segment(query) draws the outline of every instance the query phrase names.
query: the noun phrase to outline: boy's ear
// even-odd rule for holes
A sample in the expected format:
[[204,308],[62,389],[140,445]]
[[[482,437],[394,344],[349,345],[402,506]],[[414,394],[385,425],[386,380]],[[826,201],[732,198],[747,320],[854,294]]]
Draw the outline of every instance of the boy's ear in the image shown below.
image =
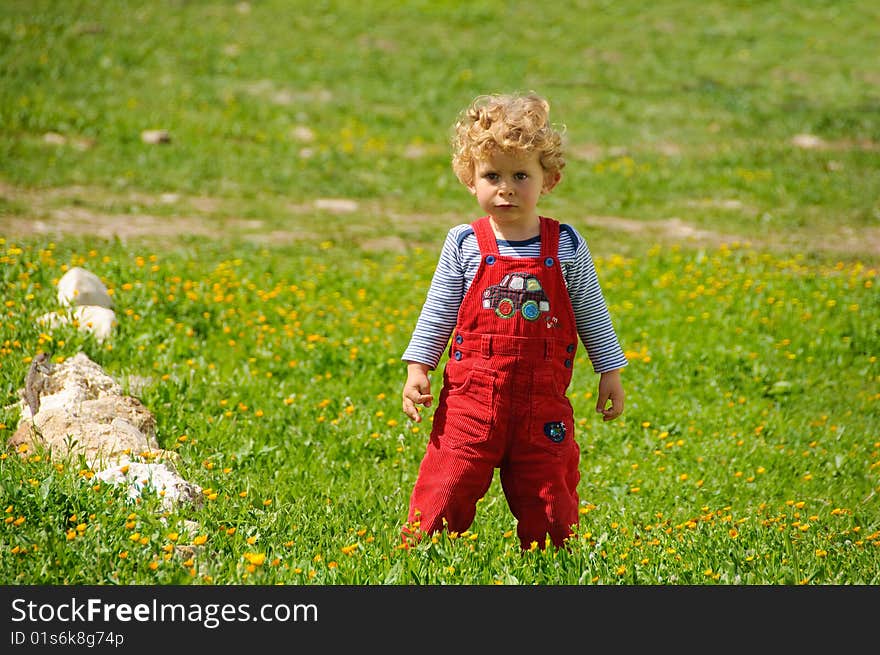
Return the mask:
[[549,193],[561,180],[562,175],[560,171],[556,171],[552,173],[546,173],[544,176],[544,184],[542,190],[543,193]]

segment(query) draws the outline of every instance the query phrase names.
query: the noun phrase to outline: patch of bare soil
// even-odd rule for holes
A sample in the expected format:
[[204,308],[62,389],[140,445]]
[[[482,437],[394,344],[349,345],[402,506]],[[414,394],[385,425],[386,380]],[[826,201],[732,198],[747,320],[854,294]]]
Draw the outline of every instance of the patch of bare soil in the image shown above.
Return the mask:
[[612,216],[588,216],[582,218],[583,222],[591,226],[599,228],[625,232],[632,234],[649,235],[653,238],[659,237],[673,241],[687,241],[698,242],[702,244],[716,244],[748,241],[748,239],[738,237],[734,235],[724,235],[720,233],[695,227],[677,218],[658,220],[649,222]]
[[[0,215],[0,235],[10,238],[29,236],[62,237],[66,235],[93,236],[101,238],[173,240],[185,236],[212,238],[239,237],[266,244],[280,244],[321,238],[320,228],[306,229],[297,221],[296,229],[279,229],[260,220],[234,217],[234,210],[222,199],[203,197],[183,197],[178,194],[146,194],[142,192],[109,193],[106,189],[75,187],[40,190],[21,189],[0,183],[0,197],[20,206],[30,208],[32,216]],[[576,222],[598,229],[637,235],[641,239],[706,246],[740,243],[762,248],[837,253],[874,259],[880,257],[880,228],[855,229],[843,225],[817,239],[811,234],[788,231],[771,240],[766,237],[717,232],[674,218],[645,221],[613,216],[582,216]],[[307,203],[290,204],[285,208],[292,214],[312,215],[316,213],[376,217],[392,224],[394,233],[413,225],[436,222],[438,226],[447,225],[454,217],[432,214],[400,214],[376,201],[367,203],[345,198],[317,198]],[[352,220],[349,236],[359,240],[364,249],[403,251],[408,246],[401,237],[381,233],[377,222]],[[189,211],[186,215],[167,216],[155,211],[157,207],[169,205]],[[95,210],[96,205],[111,207],[137,207],[136,213]],[[725,209],[741,209],[736,201],[723,201]]]
[[644,221],[611,216],[585,216],[580,220],[593,227],[634,234],[646,239],[670,242],[681,242],[703,246],[719,246],[723,244],[748,244],[752,246],[772,250],[799,250],[862,256],[873,259],[880,258],[880,228],[865,228],[856,230],[848,226],[840,226],[831,233],[823,234],[821,241],[789,230],[772,240],[753,236],[718,232],[697,227],[678,218]]
[[851,140],[839,140],[829,141],[808,133],[803,133],[792,136],[791,144],[798,148],[810,150],[840,151],[855,150],[861,150],[873,152],[880,151],[880,143],[869,139]]

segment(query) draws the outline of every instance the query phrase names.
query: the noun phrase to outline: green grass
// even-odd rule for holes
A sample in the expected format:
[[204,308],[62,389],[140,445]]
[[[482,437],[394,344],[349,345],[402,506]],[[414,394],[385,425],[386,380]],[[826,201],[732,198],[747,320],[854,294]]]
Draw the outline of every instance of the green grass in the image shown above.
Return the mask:
[[[18,395],[32,354],[50,348],[58,362],[82,350],[120,381],[148,378],[137,394],[156,417],[160,446],[179,453],[181,474],[206,489],[204,505],[163,514],[155,498],[131,505],[117,487],[96,484],[82,461],[50,461],[47,452],[5,453],[0,460],[0,580],[9,584],[877,584],[880,567],[880,397],[878,273],[880,73],[873,33],[880,11],[870,2],[725,2],[601,3],[540,4],[279,2],[136,2],[12,2],[0,8],[0,440],[9,438],[19,422]],[[401,361],[448,227],[475,218],[476,204],[450,172],[447,136],[454,115],[478,93],[530,89],[549,96],[554,119],[565,126],[569,155],[563,183],[544,201],[543,213],[574,225],[588,238],[618,333],[631,362],[624,375],[628,406],[622,419],[604,425],[594,412],[596,378],[583,354],[576,364],[571,392],[581,449],[581,521],[570,551],[519,552],[514,523],[497,482],[485,496],[470,532],[401,551],[398,537],[430,424],[413,427],[400,411]],[[95,272],[114,290],[120,326],[104,345],[70,327],[42,334],[33,319],[56,308],[54,283],[74,264]],[[148,147],[139,134],[154,127],[170,130],[172,143]],[[195,521],[204,544],[186,551],[185,521]],[[670,238],[673,218],[709,236]],[[791,139],[804,132],[822,138],[823,148],[799,149]],[[321,197],[354,200],[350,212],[315,204]],[[63,135],[64,144],[46,142],[48,132]]]
[[[604,425],[592,410],[596,378],[583,354],[577,363],[571,392],[582,453],[582,523],[571,553],[519,555],[512,518],[496,483],[483,501],[470,534],[410,551],[398,551],[399,531],[426,438],[398,410],[402,352],[429,281],[435,252],[371,253],[333,242],[273,249],[208,242],[159,253],[106,242],[90,254],[85,243],[43,248],[7,245],[2,278],[9,298],[1,334],[6,406],[27,369],[27,354],[50,347],[58,359],[82,350],[122,381],[136,374],[150,379],[139,395],[157,417],[160,446],[179,452],[183,476],[206,489],[202,509],[184,508],[160,521],[155,501],[130,507],[113,487],[93,484],[82,462],[50,463],[43,452],[0,460],[5,523],[1,531],[3,580],[21,583],[162,583],[188,581],[283,583],[638,583],[876,583],[880,548],[876,492],[880,448],[877,269],[858,264],[820,264],[724,246],[706,252],[654,247],[636,257],[596,257],[607,296],[631,363],[624,374],[629,404],[623,419]],[[49,338],[30,326],[34,308],[54,305],[53,280],[76,263],[111,281],[121,317],[118,333],[104,346],[71,329]],[[195,561],[163,555],[183,519],[197,521],[207,541]],[[266,553],[266,564],[248,574],[245,553]],[[8,408],[3,419],[7,436],[16,424],[17,409]],[[82,522],[86,528],[69,542],[64,534]]]
[[[772,240],[792,230],[828,237],[843,225],[875,229],[880,221],[878,151],[880,144],[880,76],[874,30],[880,10],[871,2],[705,2],[698,8],[683,0],[643,5],[627,2],[579,2],[549,7],[533,2],[506,5],[448,2],[368,3],[267,1],[243,5],[232,2],[60,2],[12,0],[0,8],[0,177],[17,188],[91,186],[87,207],[100,206],[103,194],[131,190],[252,200],[265,197],[260,216],[277,224],[291,220],[285,206],[319,196],[382,199],[383,206],[405,212],[473,211],[450,171],[447,135],[454,115],[478,93],[535,89],[551,98],[553,120],[565,126],[570,155],[565,181],[548,201],[548,209],[562,216],[613,215],[649,220],[676,217],[725,232]],[[168,128],[173,144],[149,148],[139,140],[142,129]],[[793,137],[804,132],[822,138],[828,147],[808,151],[791,145]],[[64,146],[45,143],[48,131],[66,136]]]

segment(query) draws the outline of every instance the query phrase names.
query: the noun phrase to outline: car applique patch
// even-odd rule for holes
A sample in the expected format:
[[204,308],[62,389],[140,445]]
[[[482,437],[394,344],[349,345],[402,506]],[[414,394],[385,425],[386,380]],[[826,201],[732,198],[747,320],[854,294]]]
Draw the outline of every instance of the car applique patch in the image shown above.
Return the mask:
[[544,424],[544,433],[549,439],[555,443],[559,443],[564,440],[566,432],[565,424],[562,422],[549,422]]
[[513,317],[517,313],[521,314],[526,320],[535,321],[544,313],[550,311],[550,303],[537,276],[523,272],[514,272],[504,276],[500,282],[485,289],[482,296],[482,305],[484,309],[494,310],[497,316],[506,319]]

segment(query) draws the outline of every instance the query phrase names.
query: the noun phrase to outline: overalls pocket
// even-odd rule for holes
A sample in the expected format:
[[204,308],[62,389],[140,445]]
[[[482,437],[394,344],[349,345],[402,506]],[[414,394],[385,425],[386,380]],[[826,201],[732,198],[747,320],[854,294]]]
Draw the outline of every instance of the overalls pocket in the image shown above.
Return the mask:
[[453,448],[480,443],[488,439],[492,425],[493,407],[496,390],[496,373],[491,370],[453,365],[447,369],[447,384],[445,424],[441,440]]
[[531,410],[529,424],[529,443],[560,457],[570,453],[572,448],[577,446],[574,435],[573,409],[567,396],[559,391],[560,381],[556,380],[552,370],[536,371],[534,377]]

